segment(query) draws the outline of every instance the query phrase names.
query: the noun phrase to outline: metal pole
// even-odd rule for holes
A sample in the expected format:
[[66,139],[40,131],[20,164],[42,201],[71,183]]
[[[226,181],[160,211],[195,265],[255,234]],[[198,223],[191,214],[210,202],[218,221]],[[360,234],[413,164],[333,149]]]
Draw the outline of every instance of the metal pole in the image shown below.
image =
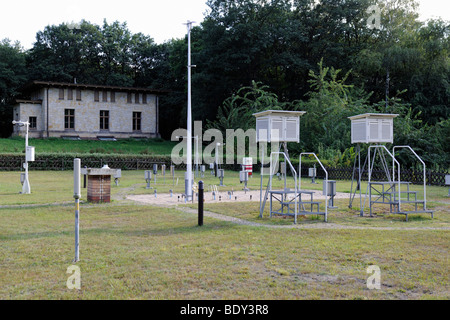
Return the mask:
[[22,194],[29,194],[31,193],[29,181],[28,172],[28,163],[27,159],[28,147],[28,138],[29,122],[19,121],[13,120],[12,123],[14,125],[18,124],[20,126],[25,126],[26,133],[25,136],[25,164],[24,162],[23,167],[25,170],[25,178],[23,184],[22,190]]
[[187,169],[187,174],[188,180],[185,187],[186,188],[185,193],[188,201],[190,201],[192,197],[192,179],[191,181],[192,173],[192,113],[191,108],[192,110],[191,103],[191,68],[193,67],[191,64],[191,30],[193,22],[187,20],[188,36],[188,91],[187,114],[187,159],[186,163]]
[[361,184],[363,169],[361,169],[361,151],[360,144],[358,144],[359,151],[358,152],[358,171],[359,169],[358,176],[358,183],[360,203],[360,215],[363,214],[362,209],[362,188]]
[[[86,184],[87,174],[82,175],[84,176],[83,181],[83,188],[86,188]],[[84,168],[86,171],[84,172],[87,172],[87,166],[84,166]]]
[[[31,190],[29,182],[29,178],[28,165],[27,156],[25,158],[25,162],[24,166],[25,170],[25,180],[22,193],[25,194],[30,194],[31,192]],[[30,123],[26,122],[24,124],[26,128],[25,147],[25,152],[27,155],[28,148],[28,132],[29,124]]]
[[263,213],[262,212],[262,197],[263,179],[264,161],[264,155],[265,151],[264,148],[264,144],[260,144],[262,153],[261,156],[261,165],[260,172],[261,170],[260,177],[260,217],[262,218]]
[[219,152],[218,148],[220,145],[220,143],[216,143],[215,152],[215,168],[214,166],[215,177],[218,177],[219,163]]
[[196,177],[199,177],[199,136],[197,136],[199,135],[195,136],[196,142],[195,161],[196,171]]
[[198,224],[199,226],[203,226],[204,205],[204,185],[203,181],[199,181],[198,203]]
[[81,195],[80,185],[81,187],[80,178],[81,164],[81,160],[77,158],[78,159],[74,159],[74,187],[75,209],[75,257],[74,262],[78,262],[79,260],[79,203]]

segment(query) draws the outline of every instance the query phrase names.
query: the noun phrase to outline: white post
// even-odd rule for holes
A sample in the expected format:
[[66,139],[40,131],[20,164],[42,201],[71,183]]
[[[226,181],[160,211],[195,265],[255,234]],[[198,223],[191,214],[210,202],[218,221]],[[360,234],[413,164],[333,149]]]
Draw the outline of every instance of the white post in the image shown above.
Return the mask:
[[195,158],[196,176],[199,177],[199,137],[198,135],[194,137],[196,141],[196,145]]
[[[29,194],[31,193],[31,189],[29,181],[28,162],[27,157],[26,155],[25,160],[24,168],[25,170],[25,179],[23,187],[22,194]],[[25,151],[27,154],[28,148],[28,136],[29,122],[25,122],[22,124],[24,124],[26,128],[25,145]]]
[[79,260],[79,203],[81,195],[81,180],[80,176],[81,170],[81,160],[77,158],[78,159],[74,159],[74,188],[75,210],[75,257],[74,262],[78,262]]
[[193,22],[187,20],[188,36],[188,91],[187,114],[187,158],[186,165],[187,169],[186,173],[188,181],[185,185],[185,194],[188,202],[192,200],[192,179],[191,181],[192,173],[192,122],[191,99],[191,68],[193,67],[191,64],[191,37],[190,35]]
[[265,149],[264,151],[264,145],[260,143],[260,145],[262,152],[260,162],[261,160],[260,181],[260,217],[261,219],[263,215],[262,210],[262,202],[263,204],[262,195],[263,182],[264,158]]
[[15,121],[16,120],[12,121],[13,126],[14,125],[18,124],[20,126],[25,126],[26,131],[25,140],[25,155],[26,153],[25,160],[25,164],[24,162],[23,167],[25,170],[25,177],[22,189],[22,194],[29,194],[31,193],[30,182],[29,184],[28,165],[27,153],[28,151],[28,137],[29,123],[27,120],[26,122],[22,121]]
[[220,143],[216,143],[215,152],[216,171],[217,177],[219,174],[219,146],[221,145]]

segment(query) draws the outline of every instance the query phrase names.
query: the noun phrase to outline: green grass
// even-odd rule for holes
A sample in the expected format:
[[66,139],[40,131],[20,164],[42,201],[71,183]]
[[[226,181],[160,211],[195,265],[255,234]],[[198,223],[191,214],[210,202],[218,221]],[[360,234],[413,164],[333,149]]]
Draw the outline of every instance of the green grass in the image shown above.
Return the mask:
[[[133,154],[156,155],[170,155],[173,148],[177,142],[166,141],[159,139],[138,140],[132,139],[127,139],[115,141],[81,140],[77,141],[52,138],[48,139],[29,139],[29,145],[34,146],[37,154],[42,153],[69,153],[90,154],[94,153],[113,154]],[[16,137],[8,139],[0,139],[0,154],[22,153],[25,145],[25,139]]]
[[[65,286],[69,276],[66,272],[74,257],[74,217],[72,172],[30,172],[32,195],[20,195],[19,172],[0,172],[0,299],[268,299],[450,299],[448,262],[450,209],[446,188],[429,188],[428,193],[436,210],[435,219],[422,215],[405,223],[402,217],[381,214],[374,218],[359,218],[343,199],[336,202],[339,209],[330,211],[329,223],[324,225],[321,219],[299,219],[299,225],[314,228],[298,228],[292,224],[292,219],[258,217],[258,203],[205,204],[207,210],[263,224],[257,227],[222,221],[206,216],[203,227],[198,227],[196,214],[183,212],[184,205],[178,209],[135,204],[122,200],[125,194],[153,193],[153,190],[146,190],[143,171],[125,171],[118,187],[112,185],[113,203],[97,205],[82,203],[80,211],[80,252],[81,290],[70,290]],[[381,269],[381,290],[369,290],[366,286],[368,275],[365,270],[371,265],[378,265]],[[242,188],[235,175],[226,171],[225,189]],[[174,188],[170,181],[158,177],[156,186],[159,193]],[[218,184],[218,179],[206,175],[204,179],[207,185]],[[256,176],[249,181],[251,189],[259,185],[259,180]],[[303,187],[320,189],[322,185],[308,185],[305,179]],[[184,183],[181,178],[175,192],[182,192]],[[346,188],[349,182],[338,183],[338,190]],[[52,203],[68,203],[64,205],[48,205]]]
[[[100,205],[81,208],[80,263],[82,289],[78,291],[67,290],[66,283],[69,276],[66,272],[73,258],[73,207],[48,207],[21,209],[4,209],[0,211],[1,299],[449,299],[447,258],[449,238],[449,231],[306,230],[286,229],[278,230],[241,226],[206,218],[204,228],[196,227],[196,216],[164,208],[129,205],[120,206]],[[376,264],[381,268],[382,289],[371,291],[366,288],[367,266]]]

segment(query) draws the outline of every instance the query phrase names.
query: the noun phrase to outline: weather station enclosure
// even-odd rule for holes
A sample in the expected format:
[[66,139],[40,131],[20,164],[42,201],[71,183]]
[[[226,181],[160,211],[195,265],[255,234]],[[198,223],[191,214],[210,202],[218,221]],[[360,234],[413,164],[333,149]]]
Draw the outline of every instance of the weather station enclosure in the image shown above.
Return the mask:
[[[256,119],[256,139],[258,143],[280,143],[278,152],[272,151],[270,155],[270,168],[269,179],[266,190],[263,196],[263,164],[261,168],[260,210],[260,218],[262,218],[266,202],[270,200],[270,217],[274,215],[293,216],[296,224],[298,214],[305,215],[307,214],[324,215],[327,222],[327,212],[320,212],[318,202],[313,200],[313,193],[300,190],[300,184],[297,184],[297,173],[289,158],[287,147],[288,142],[300,143],[300,117],[307,113],[304,111],[294,111],[268,110],[262,112],[253,114]],[[275,191],[272,187],[272,182],[280,156],[284,157],[284,163],[282,163],[284,180],[284,189]],[[293,189],[287,187],[287,168],[288,164],[294,180],[294,184]],[[302,194],[306,194],[311,197],[311,201],[302,198]],[[280,152],[283,146],[285,152]],[[317,207],[317,212],[313,208],[315,206]],[[264,144],[260,145],[264,149]],[[306,209],[309,205],[310,210]]]
[[352,144],[361,143],[393,143],[393,119],[397,117],[397,114],[382,114],[368,113],[350,117],[349,118],[351,121],[351,136]]
[[[424,213],[430,213],[433,218],[433,211],[426,209],[426,165],[416,152],[409,146],[394,146],[392,152],[387,149],[385,144],[389,143],[394,144],[394,124],[393,119],[399,116],[396,114],[385,114],[368,113],[349,117],[351,124],[351,140],[352,144],[357,144],[355,161],[353,171],[349,208],[352,208],[353,201],[357,192],[359,191],[360,205],[360,216],[363,216],[366,200],[369,204],[370,217],[375,204],[382,204],[389,205],[391,213],[406,215],[406,222],[409,214]],[[410,190],[410,182],[401,181],[401,170],[399,161],[396,158],[396,149],[406,149],[410,151],[423,166],[423,183],[424,187],[423,196],[423,200],[418,199],[417,192]],[[363,203],[361,186],[362,176],[366,170],[368,177],[366,194]],[[364,164],[361,163],[361,144],[368,144],[368,153]],[[392,158],[392,168],[389,168],[387,158]],[[378,156],[378,170],[374,165],[376,160]],[[353,187],[356,181],[356,188]]]
[[291,111],[269,110],[254,114],[253,114],[256,118],[256,130],[257,142],[293,142],[300,143],[300,116],[304,115],[307,112],[301,111]]

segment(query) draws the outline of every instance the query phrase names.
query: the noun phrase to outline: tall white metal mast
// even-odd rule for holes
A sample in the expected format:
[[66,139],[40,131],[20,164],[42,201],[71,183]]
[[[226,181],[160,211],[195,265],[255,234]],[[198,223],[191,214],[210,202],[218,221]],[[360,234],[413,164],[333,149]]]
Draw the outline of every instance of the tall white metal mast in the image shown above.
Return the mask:
[[186,163],[185,190],[186,200],[191,202],[192,198],[192,117],[191,94],[191,68],[196,66],[191,65],[191,31],[193,22],[188,20],[186,24],[188,29],[188,90],[187,113],[187,158]]

